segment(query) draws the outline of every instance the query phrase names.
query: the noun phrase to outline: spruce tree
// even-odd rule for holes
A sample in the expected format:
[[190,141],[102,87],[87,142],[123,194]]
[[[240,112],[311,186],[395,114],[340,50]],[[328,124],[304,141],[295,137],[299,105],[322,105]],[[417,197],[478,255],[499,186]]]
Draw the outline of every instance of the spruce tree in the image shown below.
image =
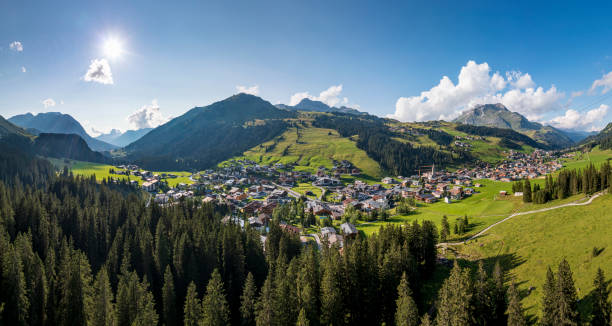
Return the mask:
[[256,326],[263,326],[272,325],[274,318],[274,313],[272,308],[273,296],[273,291],[272,280],[270,275],[265,281],[261,289],[261,292],[258,299],[256,307]]
[[196,287],[193,281],[188,286],[184,304],[184,326],[198,326],[199,322],[202,318],[202,308],[200,300],[197,293]]
[[523,202],[528,203],[532,201],[532,192],[531,185],[529,179],[525,179],[523,186]]
[[579,322],[579,314],[577,308],[577,295],[571,270],[568,262],[564,259],[560,262],[557,277],[557,299],[558,313],[556,321],[556,325],[577,325]]
[[611,315],[611,305],[608,299],[610,294],[610,290],[606,282],[604,274],[600,267],[598,270],[594,282],[593,300],[592,315],[591,325],[596,326],[609,326],[611,322],[610,313]]
[[177,317],[176,298],[174,287],[174,280],[170,265],[166,265],[164,276],[164,284],[162,288],[162,294],[163,316],[164,321],[167,326],[173,326],[178,325]]
[[554,326],[557,318],[558,311],[557,302],[557,284],[554,273],[550,267],[548,267],[546,279],[543,289],[542,316],[540,323],[543,326]]
[[474,316],[477,325],[487,325],[492,323],[496,319],[495,312],[495,303],[493,299],[493,286],[484,268],[483,260],[480,260],[478,266],[477,273],[474,285],[474,295],[473,299],[474,305]]
[[92,325],[97,326],[115,326],[115,314],[113,300],[114,302],[113,294],[107,272],[105,267],[102,267],[98,273],[95,280],[94,287],[93,314],[91,318]]
[[257,291],[253,275],[249,272],[246,279],[244,286],[243,291],[241,298],[241,304],[240,309],[242,325],[247,326],[255,325],[255,313],[256,295],[256,291]]
[[508,290],[508,317],[507,326],[526,326],[526,321],[520,300],[520,296],[518,291],[514,283],[512,283]]
[[448,220],[448,219],[445,214],[442,219],[441,226],[440,237],[440,241],[442,242],[446,242],[450,234],[450,226]]
[[396,305],[395,322],[397,326],[414,326],[418,325],[418,321],[419,319],[417,306],[412,297],[412,292],[409,286],[406,276],[404,271],[400,283],[397,289],[398,293],[398,297],[396,301]]
[[212,274],[211,278],[208,283],[205,296],[202,300],[202,305],[203,317],[200,324],[202,326],[223,326],[229,324],[229,317],[230,313],[224,290],[223,285],[219,271],[215,269]]
[[420,326],[431,326],[433,325],[429,314],[427,313],[425,313],[422,317],[420,321]]
[[296,324],[296,326],[309,326],[309,321],[306,315],[306,312],[304,308],[301,308]]
[[472,299],[472,291],[471,278],[469,274],[469,270],[460,268],[456,261],[449,277],[445,280],[439,293],[439,298],[437,315],[435,321],[436,325],[461,326],[465,326],[470,325],[472,317],[470,303]]

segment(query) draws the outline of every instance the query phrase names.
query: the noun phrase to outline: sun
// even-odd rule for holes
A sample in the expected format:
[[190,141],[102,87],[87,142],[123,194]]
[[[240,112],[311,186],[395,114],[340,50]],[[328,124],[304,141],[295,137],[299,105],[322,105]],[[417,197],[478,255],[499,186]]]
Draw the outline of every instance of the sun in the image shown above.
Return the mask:
[[103,47],[105,56],[106,56],[111,59],[115,59],[119,57],[124,52],[122,43],[119,39],[115,38],[109,38],[104,42],[104,46]]

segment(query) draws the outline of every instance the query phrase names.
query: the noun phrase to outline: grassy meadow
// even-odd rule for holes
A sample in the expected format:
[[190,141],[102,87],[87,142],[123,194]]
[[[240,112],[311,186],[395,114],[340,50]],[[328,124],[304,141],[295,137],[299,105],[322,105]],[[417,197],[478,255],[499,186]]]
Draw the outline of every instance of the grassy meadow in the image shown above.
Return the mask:
[[[53,165],[59,169],[63,169],[65,166],[76,175],[90,176],[95,175],[96,179],[100,181],[109,177],[116,178],[122,180],[127,180],[129,176],[123,175],[110,174],[109,169],[119,170],[112,165],[96,163],[71,160],[48,158],[48,159]],[[177,175],[177,178],[170,178],[166,179],[170,187],[174,187],[180,183],[191,184],[194,182],[189,179],[191,172],[177,171],[154,171],[155,174],[169,173]],[[137,180],[140,186],[143,181],[141,178],[134,176],[130,176],[130,180]]]
[[[608,194],[594,200],[590,205],[561,208],[539,213],[517,216],[491,229],[488,233],[466,245],[459,246],[457,257],[474,262],[481,259],[491,261],[498,258],[508,270],[512,281],[516,282],[524,295],[523,304],[528,314],[536,316],[540,314],[543,284],[545,280],[547,267],[551,266],[555,271],[561,259],[566,258],[571,265],[578,294],[581,299],[581,309],[587,309],[589,297],[593,288],[592,284],[597,268],[601,267],[609,279],[612,275],[612,238],[609,233],[612,228],[612,217],[609,212],[612,211],[612,195]],[[594,255],[594,249],[598,254]]]

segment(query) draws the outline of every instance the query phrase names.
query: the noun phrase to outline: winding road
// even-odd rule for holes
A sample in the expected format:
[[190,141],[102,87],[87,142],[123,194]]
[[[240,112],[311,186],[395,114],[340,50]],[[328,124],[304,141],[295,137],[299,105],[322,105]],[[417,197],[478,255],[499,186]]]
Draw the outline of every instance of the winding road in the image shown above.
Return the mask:
[[591,196],[587,201],[583,202],[573,202],[551,207],[535,210],[515,213],[487,227],[481,231],[474,235],[463,241],[457,242],[452,242],[440,243],[436,246],[441,247],[459,245],[464,244],[468,241],[475,239],[481,236],[495,226],[504,222],[516,216],[538,213],[552,210],[565,207],[578,206],[582,206],[590,204],[594,199],[604,194],[607,191],[602,191]]

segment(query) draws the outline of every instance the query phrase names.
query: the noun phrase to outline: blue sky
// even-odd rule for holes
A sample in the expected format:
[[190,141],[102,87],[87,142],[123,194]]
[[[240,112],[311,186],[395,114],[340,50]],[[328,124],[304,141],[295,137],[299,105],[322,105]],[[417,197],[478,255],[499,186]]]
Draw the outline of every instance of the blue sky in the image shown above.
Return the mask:
[[[237,93],[239,85],[273,103],[289,103],[308,96],[331,104],[355,106],[376,115],[391,116],[406,121],[451,118],[473,104],[499,101],[533,119],[565,128],[588,130],[600,128],[611,119],[612,91],[612,27],[609,19],[612,3],[546,2],[535,3],[515,1],[511,3],[439,1],[434,2],[378,1],[238,1],[159,3],[148,1],[8,1],[0,3],[0,114],[6,117],[25,112],[59,111],[71,114],[91,130],[127,129],[158,124],[195,106],[203,106]],[[112,59],[104,49],[104,44],[113,38],[121,44],[121,54]],[[102,73],[85,78],[93,60]]]

